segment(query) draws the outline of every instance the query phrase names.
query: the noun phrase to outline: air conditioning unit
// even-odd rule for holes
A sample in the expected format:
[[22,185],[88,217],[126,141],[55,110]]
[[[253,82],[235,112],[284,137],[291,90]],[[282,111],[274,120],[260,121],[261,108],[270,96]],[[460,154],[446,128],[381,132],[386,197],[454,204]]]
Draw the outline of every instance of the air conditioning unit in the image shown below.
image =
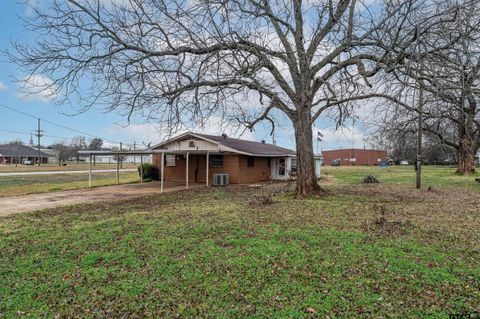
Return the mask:
[[214,174],[213,177],[213,186],[228,186],[229,184],[229,175],[227,174]]

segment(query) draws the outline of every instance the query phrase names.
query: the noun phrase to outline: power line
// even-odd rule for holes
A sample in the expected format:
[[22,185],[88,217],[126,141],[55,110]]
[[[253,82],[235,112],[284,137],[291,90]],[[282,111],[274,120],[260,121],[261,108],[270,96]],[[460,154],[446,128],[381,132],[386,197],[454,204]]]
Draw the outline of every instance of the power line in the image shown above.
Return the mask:
[[[12,133],[17,134],[27,135],[31,135],[33,133],[24,131],[12,130],[0,129],[0,132]],[[41,135],[44,137],[63,139],[66,140],[72,140],[75,138],[73,137],[69,137],[54,135],[46,134]],[[44,133],[49,131],[43,131]]]
[[0,129],[0,131],[10,133],[21,134],[25,135],[29,135],[32,133],[28,132],[17,131],[15,130],[10,130]]
[[[53,122],[37,116],[16,109],[6,105],[0,103],[0,107],[2,107],[9,110],[23,115],[31,118],[38,119],[55,126],[84,135],[95,138],[99,138],[105,141],[117,144],[121,143],[121,142],[105,138],[88,133],[63,125]],[[132,145],[134,144],[128,143],[126,144],[128,145]]]

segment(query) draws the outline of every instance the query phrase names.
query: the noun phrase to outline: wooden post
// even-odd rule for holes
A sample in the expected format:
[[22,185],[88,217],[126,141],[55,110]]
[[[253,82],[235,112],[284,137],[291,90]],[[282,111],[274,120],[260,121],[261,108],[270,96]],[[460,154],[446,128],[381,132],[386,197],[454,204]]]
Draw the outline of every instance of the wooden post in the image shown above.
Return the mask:
[[119,164],[120,166],[119,161],[119,156],[117,153],[116,157],[117,161],[116,162],[116,183],[118,186],[119,182]]
[[90,152],[89,157],[89,186],[87,187],[91,188],[92,186],[92,155]]
[[186,155],[186,189],[190,188],[189,187],[189,152],[187,152]]
[[143,155],[139,156],[141,157],[140,160],[140,175],[141,183],[143,183]]
[[164,187],[164,162],[165,154],[163,151],[161,154],[161,193],[163,193]]
[[209,151],[207,151],[206,156],[206,185],[208,188],[209,184]]

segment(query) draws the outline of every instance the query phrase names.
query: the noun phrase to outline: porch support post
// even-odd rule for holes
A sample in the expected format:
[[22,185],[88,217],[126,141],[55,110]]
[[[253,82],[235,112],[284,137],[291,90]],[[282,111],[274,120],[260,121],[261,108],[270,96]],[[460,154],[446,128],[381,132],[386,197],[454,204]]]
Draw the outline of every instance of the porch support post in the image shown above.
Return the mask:
[[187,152],[186,155],[186,189],[189,189],[189,152]]
[[208,188],[209,184],[209,151],[207,151],[206,156],[206,185]]
[[143,155],[141,155],[140,158],[140,182],[143,183]]
[[161,154],[161,193],[163,193],[164,189],[164,162],[165,154],[163,151]]
[[92,155],[90,152],[89,157],[89,186],[87,187],[91,188],[92,186]]
[[119,182],[119,156],[117,153],[116,158],[116,183],[118,186]]

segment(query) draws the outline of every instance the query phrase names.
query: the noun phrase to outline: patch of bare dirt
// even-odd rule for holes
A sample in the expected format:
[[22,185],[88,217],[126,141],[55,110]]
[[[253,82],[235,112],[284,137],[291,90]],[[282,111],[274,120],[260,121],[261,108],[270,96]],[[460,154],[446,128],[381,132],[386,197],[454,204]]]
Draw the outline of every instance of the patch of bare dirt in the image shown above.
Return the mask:
[[404,221],[394,220],[396,213],[393,211],[387,211],[386,207],[382,205],[376,205],[373,207],[374,213],[379,216],[372,220],[368,219],[364,222],[363,228],[369,236],[380,237],[395,237],[409,233],[411,229],[415,227],[413,223],[409,220]]
[[368,213],[360,212],[355,216],[364,220],[370,219],[370,223],[382,215],[370,207],[381,205],[385,207],[388,221],[393,221],[404,223],[410,222],[425,235],[437,233],[461,235],[464,240],[470,240],[474,243],[479,243],[478,233],[480,228],[480,193],[473,190],[455,189],[425,189],[417,190],[413,186],[403,185],[393,185],[373,184],[361,186],[350,186],[337,191],[345,195],[354,195],[364,199]]

